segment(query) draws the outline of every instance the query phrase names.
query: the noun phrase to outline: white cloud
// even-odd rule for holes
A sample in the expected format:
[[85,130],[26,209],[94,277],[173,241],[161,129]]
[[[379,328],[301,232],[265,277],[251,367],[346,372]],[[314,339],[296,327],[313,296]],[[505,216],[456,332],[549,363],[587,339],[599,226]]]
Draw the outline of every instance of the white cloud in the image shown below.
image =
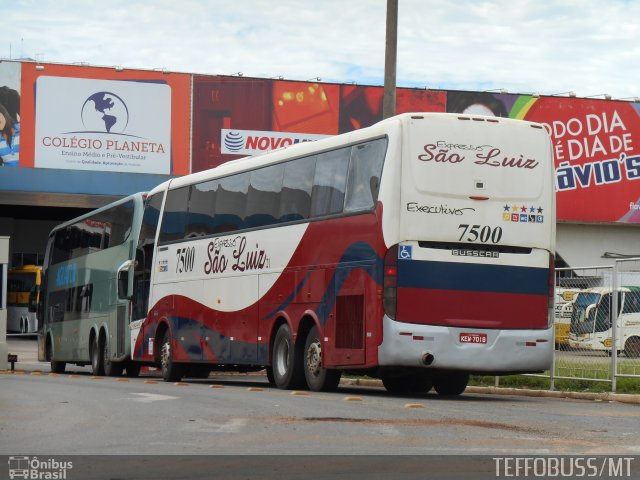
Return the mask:
[[[161,67],[176,71],[210,74],[228,74],[241,71],[247,76],[281,76],[294,79],[305,79],[318,76],[331,81],[382,84],[384,71],[385,19],[386,1],[364,0],[311,2],[304,0],[259,1],[185,0],[113,0],[99,4],[82,0],[16,0],[2,13],[6,45],[0,45],[0,57],[9,57],[9,42],[12,57],[40,55],[44,61],[67,63],[84,61],[94,65],[123,65],[130,68],[151,69]],[[501,87],[513,92],[551,93],[572,90],[580,96],[607,93],[620,97],[639,96],[640,59],[640,2],[636,0],[459,0],[399,0],[398,55],[398,84],[457,89],[487,89]]]

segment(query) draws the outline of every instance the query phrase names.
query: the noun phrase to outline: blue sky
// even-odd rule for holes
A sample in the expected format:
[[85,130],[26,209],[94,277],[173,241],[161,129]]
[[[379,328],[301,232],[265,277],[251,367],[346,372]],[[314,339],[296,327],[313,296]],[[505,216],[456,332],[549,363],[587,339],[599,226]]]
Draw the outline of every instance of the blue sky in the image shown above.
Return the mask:
[[[326,81],[379,85],[383,84],[386,0],[326,0],[322,2],[302,0],[109,0],[102,2],[79,0],[13,0],[2,10],[3,27],[0,39],[0,58],[30,57],[46,62],[75,63],[145,69],[164,68],[173,71],[208,74],[231,74],[242,71],[245,76],[274,77],[302,80],[318,77]],[[478,90],[503,88],[510,92],[551,94],[573,90],[579,97],[608,93],[615,98],[640,97],[640,0],[399,0],[397,81],[400,86],[427,86],[431,88]]]

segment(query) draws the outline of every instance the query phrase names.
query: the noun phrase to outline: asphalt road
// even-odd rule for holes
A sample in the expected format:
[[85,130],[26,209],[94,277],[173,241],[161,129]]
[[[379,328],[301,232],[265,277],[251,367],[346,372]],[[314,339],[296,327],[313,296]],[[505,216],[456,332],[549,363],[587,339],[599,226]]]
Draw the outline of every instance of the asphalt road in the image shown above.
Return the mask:
[[640,455],[639,406],[630,404],[519,396],[501,396],[466,393],[459,397],[443,398],[432,393],[419,396],[392,396],[380,388],[342,387],[334,393],[292,392],[269,388],[266,378],[260,375],[221,375],[182,384],[165,383],[151,376],[134,379],[93,378],[87,368],[70,367],[73,373],[56,376],[49,375],[48,366],[28,357],[33,341],[10,339],[11,352],[24,350],[21,364],[26,373],[0,375],[0,454],[83,454],[127,454],[150,455],[166,454],[325,455],[429,455],[453,454],[506,455]]

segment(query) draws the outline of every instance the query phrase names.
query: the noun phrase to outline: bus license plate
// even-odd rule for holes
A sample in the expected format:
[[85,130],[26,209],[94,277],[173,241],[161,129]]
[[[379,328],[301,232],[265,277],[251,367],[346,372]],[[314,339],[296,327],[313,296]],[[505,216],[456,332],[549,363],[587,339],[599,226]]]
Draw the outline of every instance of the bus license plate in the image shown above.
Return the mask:
[[483,333],[460,333],[459,339],[460,343],[487,344],[487,334]]

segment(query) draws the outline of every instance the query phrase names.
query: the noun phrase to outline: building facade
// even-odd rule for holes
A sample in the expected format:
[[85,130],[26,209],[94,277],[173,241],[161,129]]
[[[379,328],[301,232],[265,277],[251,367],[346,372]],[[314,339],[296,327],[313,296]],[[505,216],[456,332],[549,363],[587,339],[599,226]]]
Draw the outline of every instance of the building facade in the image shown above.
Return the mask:
[[[0,61],[0,113],[8,118],[0,142],[0,235],[10,235],[12,265],[39,262],[49,230],[56,224],[131,193],[148,190],[169,178],[211,168],[230,160],[257,154],[294,143],[350,131],[373,124],[382,118],[383,87],[375,86],[208,75],[22,61]],[[503,93],[398,88],[396,112],[425,111],[481,114],[535,121],[544,124],[553,141],[556,173],[557,209],[557,250],[561,265],[583,266],[611,264],[611,257],[640,255],[640,103],[615,100]],[[531,208],[538,216],[537,205],[510,205],[507,200],[501,221],[527,221]]]

